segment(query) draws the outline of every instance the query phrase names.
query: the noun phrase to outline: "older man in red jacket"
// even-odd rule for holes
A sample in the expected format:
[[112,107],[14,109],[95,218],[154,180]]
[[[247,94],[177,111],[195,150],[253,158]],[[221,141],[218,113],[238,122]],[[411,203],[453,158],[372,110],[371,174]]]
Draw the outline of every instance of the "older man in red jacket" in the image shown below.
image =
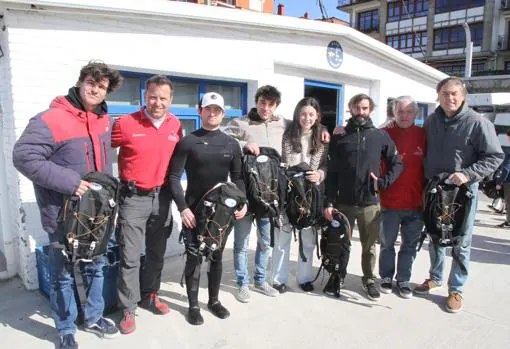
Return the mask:
[[[380,289],[384,293],[392,293],[392,280],[395,275],[397,291],[402,298],[411,298],[412,292],[409,283],[412,267],[416,254],[416,246],[419,240],[423,226],[422,215],[422,198],[424,183],[424,168],[423,164],[426,144],[426,140],[424,130],[414,124],[418,108],[417,103],[410,97],[404,96],[396,99],[393,104],[395,119],[384,128],[395,143],[404,164],[404,170],[396,181],[386,190],[381,192],[382,223],[380,233],[379,273],[382,279]],[[397,267],[395,271],[395,243],[400,229],[401,235],[401,243],[397,261]],[[382,167],[385,173],[385,166],[383,162]]]

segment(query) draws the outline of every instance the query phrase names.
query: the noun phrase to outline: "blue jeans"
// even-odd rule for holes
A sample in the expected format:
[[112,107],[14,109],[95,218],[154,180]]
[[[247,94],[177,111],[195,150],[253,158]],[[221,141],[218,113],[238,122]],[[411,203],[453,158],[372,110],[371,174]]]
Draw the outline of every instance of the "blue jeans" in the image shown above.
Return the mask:
[[397,261],[396,280],[399,282],[406,281],[410,281],[411,276],[412,266],[416,256],[416,247],[421,235],[423,228],[422,212],[417,210],[409,210],[387,209],[383,208],[381,211],[382,215],[382,221],[380,233],[380,242],[379,273],[382,278],[388,278],[392,279],[395,275],[395,242],[398,236],[399,230],[401,230],[401,243]]
[[[274,246],[272,254],[272,276],[273,284],[277,285],[288,284],[290,249],[291,241],[293,237],[293,227],[289,224],[285,224],[281,230],[277,229],[275,231],[275,237]],[[298,255],[296,271],[296,280],[298,284],[303,284],[307,282],[311,282],[314,278],[313,267],[314,250],[316,245],[315,232],[311,227],[303,228],[301,233],[303,246],[302,247],[304,255],[307,260],[306,262],[303,261],[300,254]],[[296,236],[300,232],[296,230]]]
[[[246,215],[243,219],[236,221],[234,228],[234,265],[237,283],[240,286],[246,286],[249,284],[248,261],[248,253],[249,237],[254,217],[251,215]],[[270,240],[270,222],[268,218],[257,219],[257,244],[255,256],[255,266],[254,281],[256,285],[261,285],[265,282],[269,257],[271,253]]]
[[[459,257],[453,259],[448,281],[448,288],[449,292],[457,292],[462,293],[463,288],[468,276],[473,227],[475,218],[478,199],[478,183],[476,182],[469,186],[474,196],[471,201],[471,205],[466,217],[463,229],[465,233],[460,242],[452,248],[452,253]],[[429,245],[429,252],[431,264],[429,272],[431,280],[441,285],[443,281],[446,248],[430,242]]]
[[[73,266],[63,254],[61,249],[54,247],[50,244],[49,251],[50,293],[50,300],[51,314],[60,337],[66,334],[73,334],[77,331],[75,323],[78,313],[78,306],[75,299],[74,286]],[[87,303],[82,306],[84,320],[84,325],[87,327],[97,322],[102,316],[104,308],[104,301],[102,293],[103,289],[103,274],[104,258],[102,257],[93,262],[89,263],[80,263],[80,268],[83,276],[84,284],[87,296]],[[53,234],[49,234],[50,242],[54,242],[59,240],[59,235],[58,230]]]

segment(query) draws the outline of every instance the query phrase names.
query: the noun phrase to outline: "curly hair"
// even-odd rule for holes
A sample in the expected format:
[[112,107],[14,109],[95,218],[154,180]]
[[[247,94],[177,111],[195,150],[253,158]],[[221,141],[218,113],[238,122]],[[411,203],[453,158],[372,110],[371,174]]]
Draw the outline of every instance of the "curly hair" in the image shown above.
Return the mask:
[[269,85],[265,85],[259,88],[258,88],[255,94],[255,102],[256,104],[261,96],[265,99],[270,100],[276,102],[277,107],[281,102],[281,95],[280,91],[273,86]]
[[109,84],[107,89],[107,93],[111,93],[117,90],[121,87],[123,81],[123,77],[121,76],[120,72],[110,67],[103,62],[91,60],[88,64],[81,68],[79,78],[79,82],[83,82],[87,76],[91,76],[97,83],[103,79],[109,79]]

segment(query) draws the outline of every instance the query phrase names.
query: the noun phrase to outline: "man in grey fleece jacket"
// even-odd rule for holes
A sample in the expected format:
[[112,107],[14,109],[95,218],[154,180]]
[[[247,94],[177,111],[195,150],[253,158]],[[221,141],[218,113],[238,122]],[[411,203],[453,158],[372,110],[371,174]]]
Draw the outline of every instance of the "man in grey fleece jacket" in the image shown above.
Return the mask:
[[[251,153],[256,155],[260,153],[259,147],[272,147],[281,154],[282,135],[289,121],[274,114],[277,107],[281,101],[281,94],[275,87],[267,85],[259,88],[255,95],[256,107],[250,110],[247,116],[231,120],[227,125],[224,132],[237,139],[244,153]],[[234,267],[236,275],[236,280],[239,288],[235,298],[239,301],[245,303],[250,302],[248,264],[248,250],[249,236],[254,218],[252,214],[247,214],[244,218],[236,222],[234,228]],[[279,293],[266,281],[266,277],[269,258],[271,252],[270,241],[270,218],[256,218],[257,228],[257,244],[255,256],[255,262],[254,283],[255,289],[268,296],[274,297]]]
[[[427,138],[427,149],[425,161],[425,176],[428,180],[441,173],[450,173],[448,179],[457,186],[467,184],[474,194],[470,207],[465,218],[465,231],[460,242],[453,246],[453,252],[458,258],[453,259],[448,282],[449,295],[445,307],[448,312],[456,313],[462,309],[462,291],[468,275],[472,234],[478,197],[478,182],[496,170],[503,160],[504,155],[496,134],[494,126],[490,121],[474,111],[466,105],[465,100],[467,92],[462,79],[451,77],[440,81],[436,89],[440,105],[427,119],[424,126]],[[415,288],[415,293],[424,294],[442,286],[446,248],[430,241],[429,250],[431,265],[429,272],[429,278]]]

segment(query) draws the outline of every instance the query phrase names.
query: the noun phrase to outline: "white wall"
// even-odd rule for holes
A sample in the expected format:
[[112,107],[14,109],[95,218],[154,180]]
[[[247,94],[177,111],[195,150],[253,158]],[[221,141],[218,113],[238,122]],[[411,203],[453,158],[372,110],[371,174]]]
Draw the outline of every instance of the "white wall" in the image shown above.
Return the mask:
[[[19,137],[30,117],[47,108],[54,96],[65,94],[77,80],[79,69],[91,59],[99,59],[121,70],[248,82],[248,107],[253,106],[253,96],[257,87],[266,84],[273,84],[282,91],[283,101],[278,111],[286,117],[291,117],[296,102],[304,96],[303,80],[308,79],[340,84],[345,87],[344,112],[349,98],[360,92],[369,93],[379,105],[385,102],[387,97],[410,94],[419,101],[432,103],[435,99],[434,87],[437,82],[431,76],[418,75],[415,70],[408,68],[398,59],[390,60],[353,42],[331,35],[308,34],[292,31],[285,34],[239,26],[233,29],[192,22],[180,23],[170,20],[137,20],[135,15],[128,19],[85,15],[9,11],[5,13],[12,80],[12,107],[6,110],[5,117],[12,121],[10,151],[15,137]],[[24,244],[20,246],[19,270],[28,288],[36,287],[33,257],[33,247],[47,242],[46,234],[42,230],[31,183],[21,175],[18,187],[16,171],[12,168],[12,160],[6,157],[6,185],[14,189],[9,196],[11,217],[15,217],[9,228],[13,236],[20,236]],[[326,59],[327,44],[332,40],[338,40],[344,48],[344,62],[339,69],[330,68]],[[384,104],[374,112],[374,121],[377,125],[386,119]],[[174,243],[178,233],[174,232],[168,253],[177,253],[183,250]],[[404,54],[396,53],[397,57],[408,59]]]
[[6,270],[0,271],[0,279],[7,278],[17,274],[18,264],[16,249],[18,241],[17,234],[21,227],[21,221],[17,205],[12,204],[19,201],[17,179],[17,175],[12,166],[12,148],[15,141],[12,97],[11,90],[11,74],[10,57],[8,41],[8,33],[5,31],[0,31],[0,45],[3,49],[4,56],[0,60],[0,158],[0,248],[6,263]]

